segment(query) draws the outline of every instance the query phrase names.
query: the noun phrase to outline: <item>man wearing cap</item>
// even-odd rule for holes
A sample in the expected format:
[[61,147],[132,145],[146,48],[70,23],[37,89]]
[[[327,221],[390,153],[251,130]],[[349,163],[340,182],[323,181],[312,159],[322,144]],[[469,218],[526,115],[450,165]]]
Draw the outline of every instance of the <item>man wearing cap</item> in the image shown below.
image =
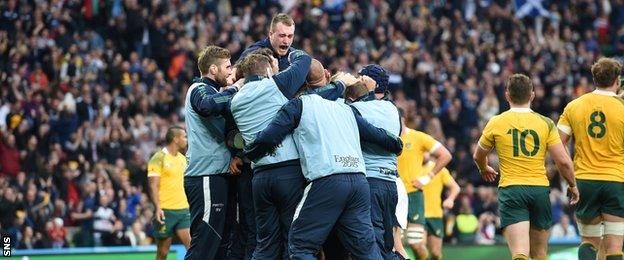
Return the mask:
[[[253,164],[252,192],[257,224],[257,245],[253,255],[254,259],[288,259],[287,242],[288,233],[297,204],[301,198],[306,182],[302,174],[298,151],[291,136],[287,136],[276,150],[275,154],[262,157]],[[300,50],[291,52],[289,69],[279,72],[272,67],[275,60],[267,49],[261,49],[245,57],[237,66],[240,72],[245,79],[245,84],[232,100],[230,108],[234,119],[246,143],[252,143],[259,132],[269,124],[283,105],[295,97],[296,93],[304,83],[311,63],[318,69],[318,61],[314,60],[306,53]],[[338,80],[334,83],[339,85],[344,89],[342,81]],[[319,95],[323,96],[325,91],[320,90]],[[355,77],[351,76],[352,81],[356,81]],[[346,76],[341,78],[348,82]]]
[[[396,179],[397,179],[397,155],[383,150],[376,146],[369,144],[363,144],[362,149],[366,170],[366,176],[370,187],[371,203],[371,218],[377,243],[384,259],[394,259],[398,257],[392,252],[394,247],[393,227],[398,225],[395,212],[398,198]],[[384,99],[388,83],[388,74],[380,65],[371,64],[366,66],[360,71],[360,75],[372,78],[375,84],[375,100],[369,100],[368,89],[363,84],[350,86],[345,91],[345,98],[362,116],[366,120],[376,127],[381,128],[393,135],[399,136],[401,131],[401,123],[398,110],[393,103]]]
[[[292,136],[300,155],[303,174],[309,182],[304,191],[303,196],[295,212],[289,236],[289,251],[291,259],[315,259],[321,246],[334,226],[338,235],[354,259],[380,259],[370,216],[370,189],[364,175],[365,170],[360,144],[361,140],[375,143],[387,151],[397,153],[403,146],[395,136],[382,129],[372,126],[359,116],[355,110],[344,104],[326,100],[315,94],[301,96],[286,103],[267,127],[258,134],[253,142],[246,147],[248,157],[253,160],[261,158],[269,154],[275,154],[277,146],[288,136]],[[355,84],[363,85],[360,81]]]

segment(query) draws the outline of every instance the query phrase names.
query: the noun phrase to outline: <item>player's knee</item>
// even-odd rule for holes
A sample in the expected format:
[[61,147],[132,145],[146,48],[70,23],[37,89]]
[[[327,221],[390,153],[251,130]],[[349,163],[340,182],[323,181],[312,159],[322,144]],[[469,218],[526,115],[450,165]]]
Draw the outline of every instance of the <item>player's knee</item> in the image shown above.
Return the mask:
[[413,245],[422,243],[424,240],[424,228],[421,226],[409,226],[407,229],[407,240],[408,244]]
[[434,260],[441,260],[442,258],[442,253],[440,249],[431,249],[430,254],[431,259]]
[[601,224],[600,223],[596,224],[584,224],[579,222],[578,225],[579,233],[582,237],[587,238],[596,238],[600,239],[602,237],[603,233],[603,228]]

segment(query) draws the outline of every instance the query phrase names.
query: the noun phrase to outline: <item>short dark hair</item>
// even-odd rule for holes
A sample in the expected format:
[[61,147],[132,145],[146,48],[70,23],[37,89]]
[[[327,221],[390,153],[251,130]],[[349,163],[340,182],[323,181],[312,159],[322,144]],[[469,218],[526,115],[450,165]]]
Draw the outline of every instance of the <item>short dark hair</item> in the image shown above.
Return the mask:
[[274,52],[269,48],[261,48],[252,52],[252,54],[257,54],[264,55],[270,58],[270,57],[274,57]]
[[272,60],[267,55],[253,53],[246,56],[243,60],[238,66],[237,70],[240,69],[244,77],[255,75],[266,75],[266,69],[271,68],[271,64]]
[[618,61],[612,58],[600,58],[597,62],[592,65],[591,70],[594,83],[597,87],[602,88],[606,88],[612,86],[618,78],[621,73],[622,69],[622,64]]
[[295,24],[293,19],[292,18],[292,17],[287,14],[283,13],[279,13],[272,17],[270,26],[270,30],[273,31],[275,28],[276,24],[281,22],[282,23],[288,26],[292,26]]
[[529,102],[531,95],[533,91],[533,87],[532,82],[528,76],[521,74],[512,74],[507,81],[507,89],[510,98],[513,103],[518,104],[525,104]]
[[185,129],[179,126],[173,126],[169,128],[168,129],[165,136],[165,138],[166,144],[170,144],[176,136],[178,136],[181,131],[185,131]]
[[199,70],[202,75],[206,73],[211,65],[216,64],[214,65],[219,65],[219,61],[222,59],[227,59],[231,58],[230,52],[226,49],[218,46],[212,45],[203,49],[200,53],[197,61]]

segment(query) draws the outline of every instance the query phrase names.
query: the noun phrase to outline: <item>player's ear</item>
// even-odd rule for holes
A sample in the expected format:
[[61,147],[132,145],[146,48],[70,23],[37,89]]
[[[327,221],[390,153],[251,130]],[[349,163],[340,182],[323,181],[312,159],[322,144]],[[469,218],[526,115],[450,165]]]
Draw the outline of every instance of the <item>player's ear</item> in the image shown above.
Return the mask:
[[209,67],[209,73],[213,75],[216,75],[218,72],[218,66],[215,64],[211,64]]
[[532,90],[531,95],[529,101],[530,102],[532,102],[534,100],[535,96],[535,92],[533,91]]
[[505,98],[508,103],[512,103],[511,100],[510,96],[508,91],[505,91]]

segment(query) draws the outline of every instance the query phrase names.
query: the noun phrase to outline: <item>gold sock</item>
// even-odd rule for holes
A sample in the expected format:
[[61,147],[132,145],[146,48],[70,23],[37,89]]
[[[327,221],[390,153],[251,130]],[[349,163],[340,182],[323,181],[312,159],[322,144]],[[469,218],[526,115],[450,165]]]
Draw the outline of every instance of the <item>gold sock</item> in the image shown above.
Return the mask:
[[529,259],[526,255],[522,254],[517,254],[513,256],[512,255],[512,260],[529,260]]

